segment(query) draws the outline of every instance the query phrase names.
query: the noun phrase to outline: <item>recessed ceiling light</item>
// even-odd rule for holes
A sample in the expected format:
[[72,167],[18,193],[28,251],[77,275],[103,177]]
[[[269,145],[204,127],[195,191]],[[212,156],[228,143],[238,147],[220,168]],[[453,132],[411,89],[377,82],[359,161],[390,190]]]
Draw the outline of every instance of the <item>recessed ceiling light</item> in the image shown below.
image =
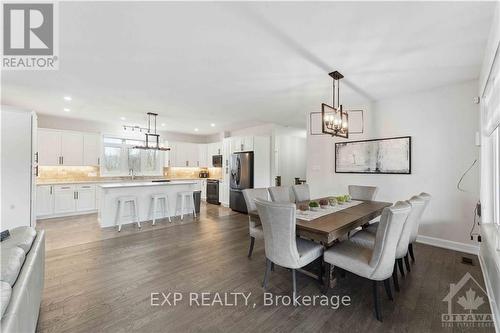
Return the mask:
[[194,131],[197,132],[200,130],[197,128],[195,128]]
[[163,127],[167,125],[165,123],[161,123],[162,128]]
[[68,108],[64,108],[63,111],[68,112],[72,111]]
[[64,96],[64,100],[69,101],[71,101],[72,100],[71,96]]
[[215,124],[213,123],[210,124],[211,127],[215,127]]
[[120,120],[125,121],[127,119],[124,117],[120,117]]

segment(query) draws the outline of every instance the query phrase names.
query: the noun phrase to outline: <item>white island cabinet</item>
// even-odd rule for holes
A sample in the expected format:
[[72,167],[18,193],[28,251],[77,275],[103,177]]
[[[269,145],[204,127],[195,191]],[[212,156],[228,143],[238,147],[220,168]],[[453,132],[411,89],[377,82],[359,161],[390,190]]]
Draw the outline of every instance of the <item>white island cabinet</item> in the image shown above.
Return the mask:
[[[100,193],[98,216],[99,222],[101,227],[112,227],[118,225],[118,197],[135,196],[137,200],[137,209],[140,222],[152,220],[152,195],[164,193],[168,195],[168,211],[170,216],[175,217],[177,200],[177,194],[182,191],[191,191],[195,190],[196,181],[171,181],[167,182],[135,182],[113,183],[103,184],[99,185]],[[126,206],[124,210],[125,214],[122,220],[122,224],[134,223],[132,216],[132,204]]]

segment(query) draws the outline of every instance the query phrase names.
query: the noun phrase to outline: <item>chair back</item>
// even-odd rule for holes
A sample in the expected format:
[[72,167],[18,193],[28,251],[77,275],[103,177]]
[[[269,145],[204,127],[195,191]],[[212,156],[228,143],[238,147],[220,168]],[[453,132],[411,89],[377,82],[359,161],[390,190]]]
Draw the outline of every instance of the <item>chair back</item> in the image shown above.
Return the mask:
[[270,187],[268,188],[271,199],[273,202],[288,203],[292,203],[294,202],[294,198],[292,196],[293,194],[290,187],[288,186],[278,186],[276,187]]
[[310,200],[310,194],[309,185],[307,184],[302,184],[300,185],[296,185],[292,186],[293,193],[295,198],[295,202],[308,201]]
[[348,188],[349,194],[353,200],[374,200],[376,195],[378,191],[378,187],[374,186],[349,185]]
[[384,209],[378,226],[371,260],[369,264],[374,268],[373,272],[369,278],[373,280],[384,280],[388,278],[392,275],[394,265],[396,250],[403,228],[412,207],[406,202],[399,201],[394,205]]
[[296,242],[296,217],[295,213],[296,209],[294,203],[278,203],[260,199],[255,199],[255,202],[263,228],[265,247],[265,253],[267,258],[277,265],[284,267],[296,267],[299,263],[299,255]]
[[425,206],[425,202],[418,196],[413,196],[406,202],[410,204],[411,208],[404,226],[397,246],[396,253],[396,259],[403,258],[407,254],[408,250],[408,246],[410,242],[410,237],[420,217],[421,213]]
[[244,198],[246,203],[248,213],[249,212],[256,212],[257,210],[254,200],[258,198],[260,199],[269,200],[269,194],[267,188],[253,188],[251,189],[246,189],[242,190]]
[[427,207],[431,199],[431,195],[427,193],[423,192],[418,195],[420,199],[424,201],[424,206],[420,212],[420,213],[416,222],[413,227],[409,242],[412,243],[416,241],[418,235],[418,231],[419,227],[422,217],[423,213]]

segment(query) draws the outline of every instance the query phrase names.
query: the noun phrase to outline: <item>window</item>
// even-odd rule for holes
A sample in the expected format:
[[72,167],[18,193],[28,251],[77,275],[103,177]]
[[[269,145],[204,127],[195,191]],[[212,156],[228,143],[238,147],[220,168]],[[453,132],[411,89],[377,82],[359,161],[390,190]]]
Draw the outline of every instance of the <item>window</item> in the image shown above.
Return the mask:
[[103,139],[103,151],[101,171],[102,176],[129,176],[132,169],[135,175],[144,175],[155,176],[163,175],[163,153],[155,150],[150,150],[134,149],[133,146],[142,146],[146,143],[140,140],[105,136]]

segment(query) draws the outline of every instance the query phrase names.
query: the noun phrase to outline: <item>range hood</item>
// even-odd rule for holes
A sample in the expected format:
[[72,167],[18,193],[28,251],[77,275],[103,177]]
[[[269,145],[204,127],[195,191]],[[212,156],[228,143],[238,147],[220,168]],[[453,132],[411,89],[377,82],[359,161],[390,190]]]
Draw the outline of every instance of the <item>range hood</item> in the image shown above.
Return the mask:
[[[150,112],[148,112],[148,128],[144,128],[145,132],[145,146],[135,146],[132,148],[136,149],[151,150],[168,151],[171,149],[166,147],[161,147],[159,142],[160,142],[159,138],[160,136],[156,131],[156,121],[158,114]],[[152,124],[154,129],[153,133],[151,128]],[[124,126],[124,130],[125,129],[130,126]],[[153,116],[153,125],[151,120]],[[132,127],[135,128],[137,127]],[[141,130],[142,132],[142,127]]]

